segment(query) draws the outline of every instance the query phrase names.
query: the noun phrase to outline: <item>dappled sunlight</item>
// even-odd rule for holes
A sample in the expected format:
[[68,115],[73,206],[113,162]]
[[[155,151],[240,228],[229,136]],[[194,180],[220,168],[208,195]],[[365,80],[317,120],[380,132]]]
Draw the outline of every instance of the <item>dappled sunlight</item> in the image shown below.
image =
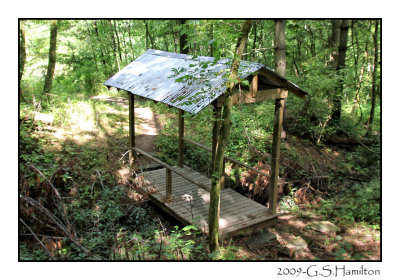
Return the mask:
[[135,129],[137,134],[152,135],[158,135],[158,130],[156,127],[154,114],[150,108],[135,108],[135,118],[138,118],[147,121],[140,123],[140,125],[136,128]]
[[219,226],[221,229],[224,228],[229,225],[229,222],[225,219],[222,217],[220,217],[219,222]]
[[79,132],[83,131],[92,132],[94,132],[98,130],[95,128],[95,124],[93,120],[89,119],[90,120],[78,119],[77,118],[77,123],[74,123],[71,128],[72,128],[73,131]]

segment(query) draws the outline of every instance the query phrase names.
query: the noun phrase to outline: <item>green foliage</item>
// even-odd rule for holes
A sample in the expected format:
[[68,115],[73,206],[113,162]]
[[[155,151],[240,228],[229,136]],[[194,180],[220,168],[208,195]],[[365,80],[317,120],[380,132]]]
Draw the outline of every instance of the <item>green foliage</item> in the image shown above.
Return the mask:
[[328,218],[344,222],[365,222],[371,224],[380,224],[380,207],[381,203],[380,180],[375,179],[367,183],[356,184],[348,191],[336,196],[330,197],[332,198],[322,200],[319,205],[315,209],[316,212]]
[[289,194],[282,197],[279,203],[279,209],[284,212],[298,212],[300,208],[296,201],[296,199],[294,195],[296,191],[296,188],[292,188],[289,193]]

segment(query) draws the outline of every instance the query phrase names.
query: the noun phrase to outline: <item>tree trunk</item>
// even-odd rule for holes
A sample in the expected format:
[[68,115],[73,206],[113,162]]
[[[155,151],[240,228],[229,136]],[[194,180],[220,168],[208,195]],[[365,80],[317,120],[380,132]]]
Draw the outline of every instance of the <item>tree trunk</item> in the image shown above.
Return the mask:
[[333,104],[331,124],[334,125],[339,125],[341,117],[341,106],[343,95],[343,90],[344,76],[342,70],[345,66],[346,55],[347,47],[347,41],[349,25],[349,20],[342,20],[340,27],[340,40],[338,49],[339,51],[337,58],[337,65],[336,70],[340,78],[337,86],[335,92],[333,99]]
[[103,64],[106,68],[107,65],[104,52],[103,53],[103,49],[101,45],[101,41],[102,41],[100,37],[97,24],[96,19],[94,22],[94,28],[97,38],[97,39],[100,44],[100,46],[101,60]]
[[367,124],[367,129],[366,136],[369,136],[372,131],[372,126],[374,118],[374,114],[376,105],[377,85],[376,87],[377,74],[376,67],[378,60],[379,45],[378,42],[378,34],[379,22],[380,21],[376,20],[375,25],[375,29],[373,38],[374,46],[374,56],[372,66],[372,84],[371,89],[372,87],[371,93],[372,97],[371,98],[371,106],[370,115]]
[[255,62],[256,58],[256,53],[255,48],[256,50],[257,33],[257,22],[254,22],[253,26],[254,32],[254,36],[252,48],[253,49],[251,53],[251,61],[254,62]]
[[332,69],[336,69],[337,65],[338,57],[338,49],[340,41],[340,30],[341,20],[332,20],[332,30],[330,42],[329,46],[332,50],[330,57],[329,63],[328,64]]
[[97,60],[96,53],[96,49],[93,42],[94,40],[94,39],[92,35],[92,31],[91,33],[90,28],[88,23],[85,19],[84,21],[86,25],[88,37],[90,41],[90,44],[92,49],[91,54],[92,52],[94,62],[96,69],[97,72],[98,70]]
[[219,250],[219,241],[218,243],[219,232],[220,194],[221,186],[224,172],[223,168],[224,156],[231,125],[232,92],[236,83],[240,61],[247,39],[251,26],[251,20],[246,20],[242,27],[241,33],[238,39],[230,75],[228,80],[227,89],[224,95],[225,97],[225,102],[222,114],[223,119],[219,130],[219,134],[213,167],[212,178],[212,186],[210,194],[209,219],[208,218],[209,234],[209,244],[210,252],[215,252]]
[[[213,43],[209,44],[209,49],[210,57],[213,57],[214,50],[213,47]],[[209,32],[209,36],[210,40],[213,40],[213,24],[211,24]]]
[[25,30],[25,23],[22,19],[20,22],[20,44],[19,63],[20,61],[19,68],[19,80],[18,78],[19,86],[19,95],[20,99],[21,97],[23,98],[21,91],[21,82],[25,66],[26,60],[26,49]]
[[133,45],[132,41],[131,28],[131,22],[129,19],[128,24],[128,29],[129,43],[131,55],[131,61],[135,60],[134,59]]
[[[282,76],[286,78],[286,55],[285,32],[285,20],[275,20],[275,71]],[[286,108],[286,99],[281,100],[281,104],[283,111],[282,127],[281,134],[281,139],[287,139],[286,129],[285,131],[286,123],[286,117],[287,113]]]
[[148,20],[144,20],[146,35],[146,48],[148,49],[149,44],[148,41],[150,40],[151,45],[152,49],[156,49],[154,41],[149,30]]
[[189,53],[189,48],[188,43],[187,36],[186,32],[183,31],[184,28],[183,28],[186,23],[187,20],[185,19],[179,19],[178,22],[180,26],[179,44],[180,48],[180,53],[187,54]]
[[120,62],[118,58],[117,51],[117,46],[114,33],[114,29],[111,20],[108,20],[109,32],[111,33],[112,43],[112,48],[115,59],[117,66],[118,71],[120,71]]
[[51,20],[50,23],[50,41],[49,58],[48,67],[46,76],[45,80],[43,94],[47,94],[51,92],[52,84],[53,79],[55,70],[56,60],[57,37],[57,20]]
[[120,61],[122,61],[122,57],[121,44],[119,38],[119,36],[117,28],[116,22],[114,19],[113,31],[114,29],[115,36],[117,40],[117,44],[119,57]]

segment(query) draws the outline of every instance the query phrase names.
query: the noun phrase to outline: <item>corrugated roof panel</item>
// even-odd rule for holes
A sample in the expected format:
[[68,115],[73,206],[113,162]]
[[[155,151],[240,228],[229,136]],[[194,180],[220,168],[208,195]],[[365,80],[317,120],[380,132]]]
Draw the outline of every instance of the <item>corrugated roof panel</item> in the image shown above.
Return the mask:
[[[201,56],[195,57],[189,55],[172,53],[150,49],[139,57],[104,83],[104,85],[124,90],[143,97],[170,105],[191,113],[197,113],[225,92],[226,88],[225,84],[231,65],[232,60],[224,59],[214,63],[214,58]],[[263,64],[245,61],[241,61],[239,69],[239,77],[243,79],[262,68],[266,68],[269,71],[274,72]],[[196,77],[196,79],[188,79],[185,81],[177,82],[177,78],[184,78],[190,75]]]

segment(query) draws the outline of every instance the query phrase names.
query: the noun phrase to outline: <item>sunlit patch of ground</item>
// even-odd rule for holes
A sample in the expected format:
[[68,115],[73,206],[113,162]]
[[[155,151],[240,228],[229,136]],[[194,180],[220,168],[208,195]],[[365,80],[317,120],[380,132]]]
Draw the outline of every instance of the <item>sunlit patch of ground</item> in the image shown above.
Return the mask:
[[[230,244],[242,248],[243,255],[250,259],[279,260],[351,260],[357,259],[362,260],[380,260],[380,236],[379,232],[358,224],[344,227],[342,231],[338,233],[322,233],[312,229],[307,225],[320,219],[317,217],[306,217],[294,214],[280,215],[277,225],[264,229],[276,235],[276,239],[255,248],[251,248],[247,245],[259,232],[248,235],[234,237],[233,240],[225,242],[224,245]],[[307,247],[291,255],[290,244],[296,243],[300,238],[307,243]]]

